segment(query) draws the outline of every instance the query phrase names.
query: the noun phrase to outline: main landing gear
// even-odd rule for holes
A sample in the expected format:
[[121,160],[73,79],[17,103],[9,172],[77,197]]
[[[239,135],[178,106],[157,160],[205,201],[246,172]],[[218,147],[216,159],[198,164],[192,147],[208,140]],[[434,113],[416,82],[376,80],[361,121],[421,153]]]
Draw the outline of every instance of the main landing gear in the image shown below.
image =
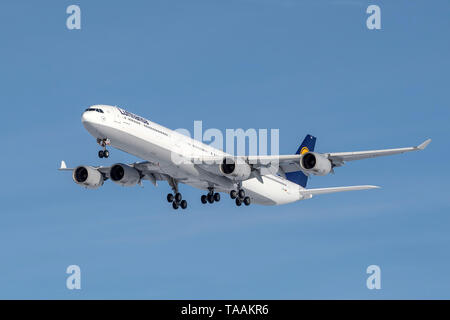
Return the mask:
[[209,203],[211,204],[215,202],[219,202],[220,200],[220,194],[214,192],[214,188],[209,188],[209,191],[207,195],[202,195],[201,198],[201,202],[204,204]]
[[180,206],[182,209],[186,209],[187,207],[187,201],[182,199],[182,197],[181,193],[177,192],[174,196],[171,192],[167,196],[167,201],[172,204],[173,209],[177,210]]
[[246,206],[249,206],[251,203],[251,198],[245,195],[245,191],[239,186],[239,187],[238,191],[234,190],[230,191],[230,195],[231,199],[235,199],[235,202],[237,206],[241,206],[243,202]]
[[98,157],[101,158],[108,158],[110,154],[108,150],[107,151],[106,146],[110,144],[110,143],[109,139],[97,139],[97,143],[104,149],[98,152]]
[[169,193],[167,196],[167,201],[172,204],[173,209],[176,210],[180,207],[183,209],[187,209],[187,201],[182,199],[182,196],[178,189],[178,185],[177,181],[172,178],[171,177],[168,181],[169,185],[172,187],[173,193]]

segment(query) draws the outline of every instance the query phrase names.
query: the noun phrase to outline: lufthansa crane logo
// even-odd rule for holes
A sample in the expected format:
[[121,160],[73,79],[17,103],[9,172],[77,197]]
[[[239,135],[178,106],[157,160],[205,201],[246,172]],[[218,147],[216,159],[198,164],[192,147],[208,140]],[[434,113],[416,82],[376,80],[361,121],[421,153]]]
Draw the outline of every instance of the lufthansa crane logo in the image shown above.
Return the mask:
[[307,147],[303,147],[301,150],[300,154],[302,155],[310,151],[309,150]]

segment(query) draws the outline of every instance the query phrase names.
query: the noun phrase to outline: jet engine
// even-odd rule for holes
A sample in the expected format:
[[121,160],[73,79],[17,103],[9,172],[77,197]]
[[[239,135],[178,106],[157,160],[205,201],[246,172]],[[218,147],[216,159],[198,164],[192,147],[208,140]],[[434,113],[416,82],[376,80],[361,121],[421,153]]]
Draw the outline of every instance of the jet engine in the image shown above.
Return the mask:
[[329,174],[332,170],[332,165],[329,159],[318,153],[313,152],[309,152],[304,154],[300,159],[300,165],[304,173],[308,174],[312,174],[322,176]]
[[141,181],[141,176],[138,170],[125,164],[120,164],[120,163],[112,166],[110,170],[110,174],[109,175],[112,181],[122,186],[133,186],[139,183],[140,179]]
[[237,158],[236,159],[230,158],[225,158],[220,166],[220,172],[225,176],[233,180],[241,181],[246,180],[250,177],[251,173],[251,167],[244,160]]
[[103,185],[104,179],[102,173],[96,169],[92,167],[88,166],[78,166],[73,172],[72,177],[75,183],[90,189],[96,189]]

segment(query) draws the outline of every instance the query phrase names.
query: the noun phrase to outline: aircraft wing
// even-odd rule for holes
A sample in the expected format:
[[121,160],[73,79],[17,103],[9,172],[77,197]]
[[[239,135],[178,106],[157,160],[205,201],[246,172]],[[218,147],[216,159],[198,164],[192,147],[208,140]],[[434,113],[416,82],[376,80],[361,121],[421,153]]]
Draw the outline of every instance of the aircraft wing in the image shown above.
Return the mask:
[[[133,167],[139,171],[142,175],[142,179],[151,181],[156,187],[157,181],[161,181],[168,180],[170,177],[163,173],[160,169],[158,165],[148,161],[142,161],[144,162],[139,162],[128,164],[128,166]],[[105,178],[109,178],[109,173],[112,166],[91,166],[95,169],[99,171],[103,174]],[[62,171],[72,171],[76,168],[68,168],[65,161],[61,161],[61,164],[59,170]]]
[[407,152],[416,151],[425,149],[431,141],[431,139],[428,139],[418,146],[402,148],[391,149],[375,150],[365,151],[349,152],[331,153],[323,154],[332,162],[334,166],[339,166],[343,165],[345,161],[349,161],[358,160],[377,157],[390,155],[399,154]]
[[[329,159],[334,167],[339,167],[345,164],[346,161],[351,161],[397,154],[421,150],[425,149],[431,141],[430,138],[419,145],[412,147],[389,149],[362,151],[351,152],[329,153],[322,153],[323,156]],[[295,154],[293,155],[270,155],[246,156],[240,157],[243,159],[255,169],[274,167],[280,168],[281,173],[285,173],[301,171],[300,162],[301,155]],[[223,157],[207,157],[200,159],[196,159],[193,161],[209,162],[209,164],[214,163],[219,164],[223,161]]]
[[[234,157],[235,159],[240,158],[251,166],[252,170],[251,178],[255,177],[262,182],[261,176],[277,173],[283,175],[286,173],[301,171],[300,162],[302,155],[298,154],[292,155],[274,155],[244,156]],[[418,146],[413,147],[390,149],[350,152],[330,153],[322,153],[321,155],[329,159],[333,167],[337,167],[341,166],[347,161],[357,160],[397,154],[425,149],[432,139],[428,139]],[[171,181],[172,178],[160,170],[160,165],[147,161],[133,163],[128,165],[138,170],[142,174],[142,179],[149,180],[156,186],[156,181]],[[215,169],[221,164],[226,156],[201,157],[185,158],[188,162],[192,162],[205,170],[205,181],[209,181],[213,184],[216,179],[208,179],[207,175],[217,175],[212,168]],[[310,189],[309,194],[315,194],[367,189],[368,187],[372,188],[374,186],[358,186],[354,187],[345,187],[318,189]],[[105,178],[109,178],[110,167],[99,166],[94,168],[102,173]],[[67,168],[66,163],[62,161],[59,170],[66,171],[73,171],[75,168]],[[225,178],[227,182],[231,182]]]

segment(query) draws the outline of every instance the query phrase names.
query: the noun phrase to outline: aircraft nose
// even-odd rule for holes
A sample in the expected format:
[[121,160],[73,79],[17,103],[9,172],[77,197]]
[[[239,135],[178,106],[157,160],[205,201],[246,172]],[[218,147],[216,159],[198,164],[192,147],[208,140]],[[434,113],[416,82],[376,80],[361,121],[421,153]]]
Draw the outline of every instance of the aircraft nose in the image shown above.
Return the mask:
[[93,121],[92,116],[92,112],[86,111],[82,113],[81,119],[82,123],[91,122]]
[[81,121],[86,130],[92,135],[97,138],[100,137],[99,132],[97,126],[98,122],[99,122],[96,116],[96,112],[93,111],[88,109],[84,112],[83,113],[81,117]]

